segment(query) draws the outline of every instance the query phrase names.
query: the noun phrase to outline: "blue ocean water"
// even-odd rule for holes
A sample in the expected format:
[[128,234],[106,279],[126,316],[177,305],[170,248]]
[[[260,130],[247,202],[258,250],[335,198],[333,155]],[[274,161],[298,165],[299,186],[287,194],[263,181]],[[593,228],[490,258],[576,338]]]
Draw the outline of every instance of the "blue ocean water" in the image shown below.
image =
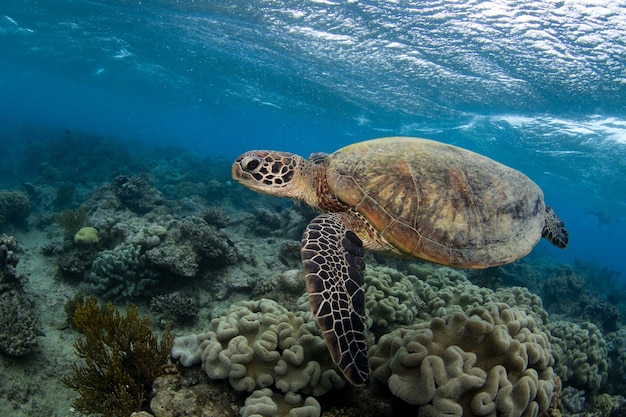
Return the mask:
[[230,159],[249,148],[288,150],[306,155],[314,151],[330,152],[346,144],[370,138],[400,134],[426,137],[472,149],[524,172],[544,189],[547,201],[565,221],[570,233],[570,246],[563,252],[542,242],[533,251],[570,261],[583,260],[626,275],[624,262],[626,227],[626,1],[419,1],[261,1],[124,1],[4,0],[0,6],[0,127],[3,186],[18,180],[11,163],[35,135],[57,130],[83,131],[129,143],[181,147],[201,154]]

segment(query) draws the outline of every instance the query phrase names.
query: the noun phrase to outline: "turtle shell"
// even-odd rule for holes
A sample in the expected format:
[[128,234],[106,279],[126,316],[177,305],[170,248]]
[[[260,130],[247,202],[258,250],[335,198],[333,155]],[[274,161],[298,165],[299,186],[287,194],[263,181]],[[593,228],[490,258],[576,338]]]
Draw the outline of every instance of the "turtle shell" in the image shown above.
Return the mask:
[[429,140],[403,137],[390,137],[357,143],[343,148],[326,157],[328,190],[340,201],[358,211],[381,235],[391,245],[404,255],[442,264],[468,268],[480,268],[505,264],[526,255],[539,240],[544,226],[545,208],[542,190],[524,174],[481,155],[461,148]]

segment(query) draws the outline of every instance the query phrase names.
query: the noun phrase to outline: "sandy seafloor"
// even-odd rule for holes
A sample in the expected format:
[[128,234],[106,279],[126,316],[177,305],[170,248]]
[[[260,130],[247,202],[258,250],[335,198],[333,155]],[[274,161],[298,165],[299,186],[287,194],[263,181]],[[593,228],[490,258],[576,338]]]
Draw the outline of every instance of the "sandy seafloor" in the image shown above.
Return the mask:
[[[224,253],[201,265],[192,277],[171,276],[150,295],[145,294],[130,298],[139,306],[141,313],[153,317],[156,331],[161,331],[160,321],[148,307],[151,295],[178,292],[193,296],[201,306],[192,324],[174,323],[173,330],[177,336],[206,331],[210,319],[219,315],[222,309],[237,301],[271,296],[291,310],[305,287],[290,291],[258,291],[265,279],[299,268],[298,239],[306,222],[314,213],[283,199],[260,197],[229,181],[229,161],[214,161],[171,149],[146,155],[147,164],[136,167],[114,167],[110,161],[95,168],[100,174],[86,181],[71,182],[72,174],[53,164],[9,189],[22,192],[27,188],[31,203],[31,213],[22,221],[5,224],[4,233],[14,236],[19,245],[17,270],[29,278],[23,290],[34,299],[34,313],[38,321],[38,344],[32,352],[22,357],[0,356],[0,416],[79,416],[71,406],[76,394],[61,384],[61,379],[71,374],[71,365],[78,362],[72,344],[80,334],[67,326],[64,305],[78,290],[102,296],[89,282],[89,263],[81,275],[69,277],[63,273],[72,268],[59,267],[61,256],[81,248],[63,237],[63,229],[54,219],[54,215],[65,210],[86,209],[91,224],[100,231],[109,227],[109,236],[103,236],[92,256],[104,251],[146,241],[147,230],[159,224],[167,229],[165,236],[183,228],[185,219],[201,217],[209,207],[216,207],[229,218],[229,224],[219,226],[219,235],[236,254],[236,261],[223,261]],[[580,291],[593,300],[606,300],[611,289],[598,284],[598,276],[612,277],[612,272],[597,265],[581,263],[571,266],[563,265],[540,249],[491,280],[487,277],[480,283],[493,286],[520,285],[529,278],[534,291],[541,292],[541,282],[537,282],[537,273],[557,274],[564,268],[585,286]],[[154,201],[154,207],[140,207],[139,213],[115,200],[115,182],[120,177],[145,187],[142,196],[144,203]],[[624,415],[623,398],[616,392],[610,398],[614,405],[612,412],[600,411],[594,399],[605,393],[601,390],[586,396],[587,402],[579,415]],[[580,300],[557,300],[574,309],[575,318],[563,310],[551,317],[581,322]],[[387,263],[401,271],[411,262],[370,255],[366,258],[369,266]],[[322,402],[323,416],[356,414],[349,406],[329,411],[328,405]],[[231,410],[234,416],[246,397],[234,395]],[[626,301],[618,296],[612,308],[624,315]],[[59,202],[59,190],[69,185],[72,190],[66,201]],[[530,271],[530,277],[515,276],[516,271]],[[162,237],[161,245],[177,244]],[[229,391],[225,381],[218,389]],[[201,166],[207,171],[198,173],[193,170]],[[67,144],[62,138],[55,146]],[[623,328],[623,322],[612,324]],[[348,389],[346,395],[357,395]],[[563,415],[575,414],[564,410]]]

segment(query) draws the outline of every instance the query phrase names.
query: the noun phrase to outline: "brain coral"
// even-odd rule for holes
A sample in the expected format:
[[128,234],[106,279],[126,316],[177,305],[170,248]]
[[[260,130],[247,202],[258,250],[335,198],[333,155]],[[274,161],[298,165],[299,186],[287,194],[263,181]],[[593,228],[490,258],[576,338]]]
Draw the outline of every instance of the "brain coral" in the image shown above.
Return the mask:
[[476,416],[480,415],[535,416],[546,411],[550,405],[554,387],[552,364],[554,363],[547,336],[536,327],[533,319],[520,310],[512,308],[502,303],[489,303],[482,307],[469,308],[466,312],[453,311],[443,316],[406,328],[399,329],[382,337],[370,351],[370,364],[373,382],[387,385],[393,394],[410,404],[419,405],[418,416]]
[[289,398],[302,395],[320,396],[333,388],[344,387],[345,381],[333,364],[317,325],[308,313],[291,313],[272,300],[262,299],[258,301],[241,302],[235,305],[223,316],[212,320],[210,329],[207,333],[175,338],[171,356],[185,366],[202,362],[202,367],[211,379],[227,379],[235,390],[251,392],[271,387]]
[[587,391],[591,393],[598,392],[607,379],[609,364],[607,344],[598,327],[591,323],[585,321],[581,325],[567,321],[557,321],[548,325],[554,356],[556,361],[555,370],[563,382],[570,386]]

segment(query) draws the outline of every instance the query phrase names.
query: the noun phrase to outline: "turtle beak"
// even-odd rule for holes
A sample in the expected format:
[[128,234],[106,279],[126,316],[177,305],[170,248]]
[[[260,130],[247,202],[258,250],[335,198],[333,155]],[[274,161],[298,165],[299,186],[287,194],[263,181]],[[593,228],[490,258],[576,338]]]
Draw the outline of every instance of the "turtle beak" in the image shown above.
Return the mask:
[[241,182],[243,178],[244,174],[243,170],[241,166],[241,162],[244,156],[240,156],[240,157],[236,159],[232,166],[231,171],[231,175],[234,180],[238,182]]

